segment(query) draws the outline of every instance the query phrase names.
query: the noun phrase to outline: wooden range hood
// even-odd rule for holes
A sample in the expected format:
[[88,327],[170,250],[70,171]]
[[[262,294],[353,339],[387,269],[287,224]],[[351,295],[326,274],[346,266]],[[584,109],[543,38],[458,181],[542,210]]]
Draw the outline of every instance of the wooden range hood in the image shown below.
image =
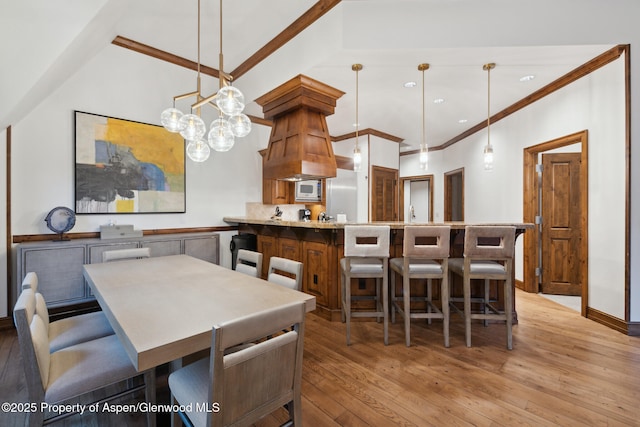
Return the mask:
[[334,113],[336,102],[344,93],[332,87],[303,75],[299,75],[255,100],[263,109],[264,117],[274,122],[263,164],[263,175],[264,179],[289,180],[296,180],[330,178],[336,176],[336,161],[325,117]]

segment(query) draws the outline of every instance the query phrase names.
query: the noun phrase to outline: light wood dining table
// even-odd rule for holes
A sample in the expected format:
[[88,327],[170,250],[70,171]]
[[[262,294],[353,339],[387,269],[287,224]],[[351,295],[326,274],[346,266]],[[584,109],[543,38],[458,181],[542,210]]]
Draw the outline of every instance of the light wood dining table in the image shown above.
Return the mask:
[[217,324],[294,302],[304,301],[307,312],[314,310],[316,306],[315,296],[290,289],[185,255],[175,255],[106,263],[88,264],[83,266],[83,274],[100,305],[136,368],[140,372],[166,363],[175,361],[210,347],[212,327]]

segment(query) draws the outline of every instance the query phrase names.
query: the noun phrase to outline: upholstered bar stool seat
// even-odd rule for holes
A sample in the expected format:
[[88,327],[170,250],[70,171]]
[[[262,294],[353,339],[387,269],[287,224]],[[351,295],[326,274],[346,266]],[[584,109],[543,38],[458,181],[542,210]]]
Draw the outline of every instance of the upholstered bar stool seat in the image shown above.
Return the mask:
[[[388,269],[390,226],[352,226],[346,225],[344,229],[344,258],[340,259],[341,277],[342,319],[346,322],[346,343],[350,346],[351,317],[374,317],[379,320],[383,320],[384,345],[388,345]],[[351,278],[376,278],[376,286],[375,295],[369,296],[353,296],[351,290]],[[374,300],[375,308],[371,310],[352,310],[352,300]]]
[[[466,226],[465,230],[464,259],[451,259],[449,265],[450,271],[463,277],[463,293],[464,309],[462,313],[465,323],[465,338],[467,347],[471,347],[471,321],[475,319],[484,320],[486,327],[488,320],[497,320],[504,321],[506,325],[507,341],[507,348],[512,349],[513,284],[512,282],[515,239],[515,228],[502,226]],[[491,281],[502,281],[504,285],[504,305],[502,309],[498,308],[490,298],[490,291]],[[474,278],[484,280],[484,291],[482,296],[472,298],[471,291],[471,282]],[[472,303],[481,306],[478,310],[472,311]],[[456,306],[452,305],[455,310],[461,312]]]
[[[391,279],[391,287],[392,319],[395,323],[395,313],[398,312],[404,319],[406,345],[410,347],[410,323],[412,318],[437,319],[443,319],[444,346],[449,348],[449,303],[448,262],[450,243],[450,226],[406,226],[404,230],[403,247],[403,257],[390,259],[389,263],[392,270]],[[411,296],[410,279],[426,279],[426,297]],[[440,279],[441,307],[436,306],[432,299],[432,279]],[[422,301],[425,305],[425,311],[411,311],[411,301]],[[402,294],[397,296],[395,272],[403,277]]]

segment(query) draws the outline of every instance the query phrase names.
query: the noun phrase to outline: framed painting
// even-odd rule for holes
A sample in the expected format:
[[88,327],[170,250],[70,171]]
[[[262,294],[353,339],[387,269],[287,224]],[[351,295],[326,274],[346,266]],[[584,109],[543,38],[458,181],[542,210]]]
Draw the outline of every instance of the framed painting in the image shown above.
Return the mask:
[[185,158],[184,139],[178,134],[170,133],[160,126],[109,117],[75,110],[75,214],[180,213],[185,213]]

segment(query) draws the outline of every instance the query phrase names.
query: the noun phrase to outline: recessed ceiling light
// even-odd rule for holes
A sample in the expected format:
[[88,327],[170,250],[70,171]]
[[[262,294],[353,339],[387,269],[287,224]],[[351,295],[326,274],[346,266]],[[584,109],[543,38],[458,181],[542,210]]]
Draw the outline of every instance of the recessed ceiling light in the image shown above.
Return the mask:
[[463,124],[467,122],[469,120],[465,119],[460,119],[459,118],[458,123]]
[[527,82],[532,80],[536,77],[533,75],[527,75],[525,76],[524,76],[519,79],[521,83],[522,82]]
[[414,81],[409,81],[407,82],[406,82],[402,85],[406,88],[412,88],[416,86],[418,84]]
[[445,102],[446,101],[442,98],[437,98],[433,100],[433,103],[436,104],[441,104]]

